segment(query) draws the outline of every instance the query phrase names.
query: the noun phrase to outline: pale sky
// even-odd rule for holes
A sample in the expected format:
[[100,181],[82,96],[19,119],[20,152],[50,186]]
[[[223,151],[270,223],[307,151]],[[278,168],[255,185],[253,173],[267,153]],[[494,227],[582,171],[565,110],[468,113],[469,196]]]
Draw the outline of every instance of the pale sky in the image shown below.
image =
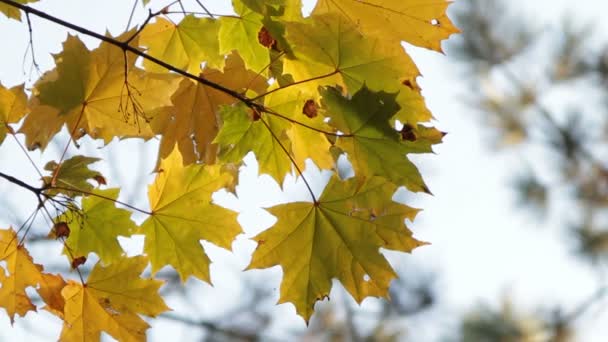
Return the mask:
[[[497,153],[487,145],[487,137],[479,128],[480,118],[461,101],[462,89],[457,78],[461,76],[447,56],[418,49],[409,49],[424,76],[420,83],[440,129],[449,133],[442,145],[436,148],[437,154],[416,157],[434,196],[417,195],[411,205],[425,209],[410,226],[418,238],[433,243],[415,251],[412,255],[389,253],[393,265],[408,264],[413,260],[439,274],[440,306],[431,321],[413,318],[408,321],[412,330],[418,330],[420,335],[413,341],[434,341],[455,322],[456,315],[480,302],[497,304],[502,295],[511,295],[516,303],[531,310],[544,303],[562,303],[566,309],[571,308],[595,291],[595,274],[582,263],[575,262],[570,253],[567,236],[539,223],[517,207],[514,194],[509,183],[518,168],[518,153]],[[273,219],[257,207],[271,205],[304,192],[303,188],[286,186],[287,195],[279,193],[277,186],[265,181],[255,181],[255,170],[250,168],[244,172],[239,193],[240,199],[225,199],[225,205],[239,208],[246,235],[238,238],[233,248],[239,252],[233,254],[204,244],[213,262],[211,272],[215,287],[193,284],[206,292],[205,300],[197,303],[199,312],[192,314],[207,318],[239,298],[240,291],[247,291],[239,281],[238,271],[246,266],[255,244],[247,239],[270,225]],[[124,30],[132,2],[121,0],[104,1],[42,0],[36,7],[98,32],[108,29],[115,34]],[[544,28],[553,27],[565,16],[592,22],[608,31],[608,27],[602,16],[608,9],[608,5],[598,0],[580,0],[576,2],[561,0],[528,1],[518,0],[509,3]],[[5,47],[0,57],[0,79],[6,87],[27,81],[28,59],[23,73],[23,57],[27,44],[27,25],[0,17],[0,39]],[[0,339],[17,340],[49,340],[59,335],[60,322],[49,315],[29,313],[25,319],[18,319],[11,330],[7,315],[0,315]],[[52,66],[51,52],[58,52],[65,37],[65,29],[33,17],[36,57],[43,71]],[[7,139],[0,149],[0,170],[34,181],[38,178],[16,146]],[[582,320],[580,341],[603,341],[603,336],[608,336],[608,310],[594,310]],[[282,322],[275,331],[285,331],[286,326],[304,330],[303,321],[297,317],[292,305],[280,305],[273,309],[273,316]],[[102,155],[110,154],[124,163],[142,144],[130,141],[112,145]],[[281,271],[275,270],[253,271],[251,277],[266,278],[277,298]],[[150,338],[163,341],[163,330],[177,327],[158,319],[151,322]],[[0,192],[11,194],[16,203],[32,203],[28,196],[0,181]],[[149,173],[155,161],[142,159],[144,173],[125,172],[122,181],[127,182]],[[58,151],[51,146],[40,159],[39,165],[57,157]],[[82,152],[72,149],[71,153],[95,153],[101,142],[90,142]],[[0,228],[15,223],[15,217],[10,217],[3,212],[0,218]],[[137,189],[138,204],[146,206],[145,189]],[[102,162],[95,166],[107,175],[111,174],[106,163]],[[184,304],[170,298],[169,305],[179,309]],[[155,142],[143,146],[147,151],[155,152]],[[182,340],[197,339],[186,331]],[[139,8],[138,18],[145,18],[146,12]],[[90,48],[99,43],[87,38]],[[363,306],[373,306],[373,300],[368,300]],[[38,329],[40,321],[49,328]],[[147,175],[146,183],[150,182],[153,176]],[[19,217],[27,215],[24,209]],[[153,0],[152,4],[164,2]],[[61,249],[53,247],[58,254]]]

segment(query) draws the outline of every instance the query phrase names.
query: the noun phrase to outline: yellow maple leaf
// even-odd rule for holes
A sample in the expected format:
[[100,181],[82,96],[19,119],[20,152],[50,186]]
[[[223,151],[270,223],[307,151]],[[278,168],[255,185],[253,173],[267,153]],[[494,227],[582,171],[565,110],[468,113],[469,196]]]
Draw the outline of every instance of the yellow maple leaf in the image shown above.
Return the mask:
[[[300,169],[304,169],[306,159],[311,159],[319,168],[326,169],[332,169],[334,166],[334,159],[330,153],[330,149],[331,145],[326,136],[323,132],[334,133],[334,129],[325,123],[323,116],[317,113],[319,104],[314,100],[315,95],[305,93],[294,87],[278,90],[264,97],[264,105],[271,112],[285,117],[294,123],[285,130],[290,142],[291,151],[294,160]],[[280,153],[279,150],[274,153]]]
[[27,98],[22,85],[13,87],[9,89],[6,88],[0,84],[0,144],[3,142],[10,128],[8,125],[11,124],[16,123],[21,120],[28,110],[27,105]]
[[354,178],[343,182],[334,176],[316,203],[300,202],[278,205],[268,210],[277,217],[277,224],[253,238],[259,243],[248,268],[265,268],[280,265],[284,272],[279,303],[290,302],[295,305],[297,313],[307,321],[312,314],[315,302],[329,296],[332,279],[336,277],[359,304],[367,296],[386,297],[390,281],[397,276],[387,261],[379,252],[379,247],[408,252],[424,243],[413,238],[411,233],[404,224],[405,219],[413,220],[418,210],[391,201],[391,197],[398,187],[378,176],[364,181]]
[[168,157],[161,161],[157,177],[148,192],[152,214],[141,226],[140,230],[145,236],[144,252],[150,257],[152,272],[156,272],[165,265],[173,265],[183,282],[191,275],[208,282],[210,281],[209,268],[210,261],[199,241],[205,240],[227,249],[231,248],[232,241],[242,230],[236,219],[236,213],[212,203],[211,194],[221,188],[229,185],[233,182],[231,174],[222,172],[219,165],[195,165],[184,166],[179,150],[175,149]]
[[[159,16],[154,23],[146,26],[140,35],[141,45],[148,47],[148,54],[181,69],[197,74],[201,71],[201,64],[204,60],[211,67],[222,67],[224,63],[224,58],[219,52],[218,34],[220,25],[218,20],[206,18],[198,18],[188,14],[177,25]],[[166,69],[145,59],[144,64],[146,70],[156,72],[168,72]]]
[[[8,4],[0,4],[0,13],[2,13],[8,17],[8,18],[12,18],[17,20],[21,20],[21,11],[17,8]],[[36,2],[39,0],[16,0],[14,1],[20,4],[26,4],[34,2]]]
[[61,310],[62,306],[62,301],[56,297],[64,284],[62,277],[58,275],[43,273],[43,269],[41,265],[35,264],[25,247],[18,243],[19,239],[13,229],[0,229],[0,261],[6,262],[6,269],[0,267],[0,307],[4,307],[9,316],[12,324],[13,323],[15,314],[23,317],[28,311],[36,311],[36,307],[33,304],[25,291],[27,287],[34,287],[38,292],[50,311],[55,310]]
[[[30,150],[37,147],[45,148],[49,141],[65,123],[76,140],[86,134],[94,138],[102,138],[106,144],[114,137],[130,137],[134,136],[150,138],[153,134],[147,122],[148,117],[161,107],[170,105],[170,96],[176,89],[180,78],[170,74],[159,74],[147,73],[135,66],[136,55],[128,54],[126,58],[121,49],[104,42],[96,49],[90,52],[77,36],[69,36],[63,45],[63,51],[54,56],[57,65],[55,69],[44,74],[35,85],[31,114],[27,116],[20,130],[27,138],[26,142]],[[47,126],[53,119],[58,122]],[[125,69],[127,74],[125,81]]]
[[169,309],[158,293],[162,281],[150,279],[143,279],[139,276],[147,266],[147,260],[143,255],[130,258],[124,258],[106,267],[98,263],[91,272],[86,284],[71,281],[61,290],[65,301],[64,318],[65,322],[60,337],[60,341],[98,341],[102,331],[107,333],[119,341],[145,341],[146,337],[145,331],[150,326],[137,314],[143,314],[149,316],[155,316]]
[[441,52],[441,41],[448,38],[451,34],[459,32],[445,13],[451,2],[446,0],[363,0],[359,1],[351,0],[319,0],[312,13],[316,14],[333,13],[339,15],[357,25],[364,34],[398,42],[405,41],[412,44]]

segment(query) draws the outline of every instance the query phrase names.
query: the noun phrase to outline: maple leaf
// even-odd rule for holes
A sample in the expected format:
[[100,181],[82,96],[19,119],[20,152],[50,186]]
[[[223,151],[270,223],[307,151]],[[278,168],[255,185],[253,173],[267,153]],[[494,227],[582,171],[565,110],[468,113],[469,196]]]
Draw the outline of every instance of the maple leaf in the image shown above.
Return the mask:
[[66,222],[71,230],[65,242],[65,249],[63,253],[74,259],[82,256],[86,257],[92,252],[97,254],[102,262],[106,264],[114,263],[122,258],[124,253],[117,239],[118,236],[131,236],[135,231],[137,227],[131,219],[131,212],[124,209],[116,208],[114,201],[118,198],[119,188],[103,190],[93,190],[91,194],[83,198],[81,208],[71,209],[56,218],[54,222]]
[[33,304],[25,291],[29,287],[35,287],[43,300],[49,308],[59,309],[62,304],[54,294],[61,286],[63,279],[58,275],[43,273],[43,269],[41,265],[34,263],[26,248],[22,245],[18,243],[19,239],[13,229],[0,229],[0,262],[6,262],[6,269],[0,266],[0,306],[6,309],[12,324],[13,323],[15,314],[23,317],[29,311],[36,311],[36,307]]
[[[217,134],[219,124],[217,118],[220,105],[232,104],[238,102],[234,97],[202,84],[184,79],[177,90],[171,98],[173,105],[157,115],[151,121],[152,129],[157,133],[162,134],[159,150],[159,160],[168,156],[172,151],[175,144],[177,144],[185,164],[191,164],[197,161],[204,161],[210,164],[215,162],[217,151],[217,147],[212,144]],[[257,93],[262,93],[267,87],[266,79],[245,68],[243,61],[237,54],[233,53],[227,57],[223,71],[207,68],[202,72],[201,77],[239,92],[244,91],[248,89]]]
[[[0,283],[2,286],[0,289],[0,306],[4,307],[13,323],[15,314],[23,317],[29,311],[35,311],[36,308],[31,301],[25,291],[26,287],[36,287],[39,282],[42,266],[35,264],[26,249],[22,246],[18,245],[18,239],[15,233],[12,229],[3,230],[0,230],[0,261],[6,261],[6,270],[0,267]],[[8,271],[8,277],[4,272]]]
[[375,93],[363,88],[351,98],[344,97],[337,88],[326,88],[321,91],[323,107],[326,115],[331,118],[329,123],[344,134],[337,139],[335,146],[346,153],[357,175],[376,175],[385,177],[398,185],[404,186],[413,191],[429,191],[415,165],[407,159],[406,154],[425,150],[424,146],[420,147],[425,141],[403,143],[398,133],[389,123],[390,118],[394,116],[399,107],[395,100],[396,95],[382,92]]
[[[148,138],[153,135],[147,122],[147,116],[159,108],[170,104],[170,96],[175,90],[180,79],[174,75],[146,73],[134,65],[136,56],[129,54],[125,57],[122,50],[104,42],[95,50],[89,51],[78,37],[70,35],[64,43],[62,52],[54,56],[57,67],[41,77],[35,85],[36,98],[32,103],[32,112],[27,116],[20,131],[26,135],[26,144],[31,150],[38,147],[44,149],[50,140],[65,123],[76,140],[86,133],[94,138],[101,138],[107,143],[114,137],[126,137],[135,136]],[[125,83],[125,69],[128,74]],[[128,31],[124,36],[130,36]],[[45,125],[50,122],[54,124]]]
[[[0,12],[2,13],[9,18],[15,19],[17,20],[21,20],[21,11],[18,9],[14,7],[7,4],[0,4]],[[22,4],[26,4],[36,2],[39,0],[13,0],[16,2]]]
[[284,272],[279,303],[290,302],[295,305],[297,313],[307,321],[312,314],[315,302],[329,296],[332,278],[337,278],[358,303],[368,296],[386,296],[390,282],[397,275],[379,251],[380,247],[408,252],[424,243],[415,239],[403,223],[406,218],[411,220],[415,217],[417,210],[391,201],[390,197],[398,187],[377,176],[364,181],[354,178],[344,182],[333,176],[317,203],[301,202],[284,204],[270,208],[269,212],[277,217],[277,224],[253,238],[258,244],[248,269],[267,268],[280,265]]
[[[60,164],[54,161],[50,161],[45,165],[44,169],[51,172],[51,176],[44,176],[42,179],[45,186],[58,187],[49,189],[44,192],[52,196],[62,193],[70,197],[78,196],[84,194],[75,190],[80,190],[86,193],[91,191],[94,187],[87,181],[98,179],[103,176],[97,171],[89,169],[90,164],[100,161],[102,159],[77,155],[65,160]],[[54,180],[52,175],[55,175]]]
[[166,265],[174,266],[183,282],[191,275],[210,283],[209,267],[210,261],[199,241],[205,240],[229,250],[235,237],[242,232],[236,220],[236,213],[212,203],[211,198],[212,193],[232,183],[232,175],[221,172],[221,167],[217,165],[194,165],[184,166],[179,152],[175,149],[167,158],[161,161],[157,177],[154,183],[150,186],[148,192],[152,214],[141,226],[139,232],[145,235],[144,251],[150,258],[153,273]]
[[[224,64],[224,58],[219,52],[218,34],[220,26],[218,21],[213,19],[197,18],[192,15],[186,15],[177,25],[166,19],[157,17],[156,22],[145,27],[139,36],[141,45],[147,47],[149,55],[157,58],[178,68],[196,74],[201,71],[201,64],[204,60],[210,67],[221,68]],[[167,69],[145,59],[144,66],[148,71],[157,72],[167,72]]]
[[28,111],[27,104],[27,97],[23,90],[23,85],[13,87],[9,90],[0,84],[0,145],[4,140],[7,133],[12,132],[12,130],[8,124],[18,123]]
[[67,284],[63,278],[59,275],[43,273],[40,282],[40,286],[37,290],[40,296],[47,305],[43,309],[63,319],[63,316],[65,301],[61,295],[61,291]]
[[139,276],[147,266],[147,260],[143,255],[130,258],[124,258],[106,267],[98,263],[91,272],[86,284],[81,284],[70,280],[61,293],[65,300],[64,318],[65,322],[60,337],[60,341],[99,341],[101,332],[105,332],[120,341],[145,341],[145,331],[149,326],[138,314],[150,316],[155,316],[169,309],[157,292],[163,281],[148,279],[143,279]]
[[414,78],[419,75],[419,71],[411,59],[405,52],[401,46],[385,44],[381,39],[365,37],[358,32],[356,25],[340,16],[331,14],[310,17],[301,22],[286,23],[287,36],[293,56],[284,60],[284,72],[292,75],[296,83],[301,82],[299,88],[307,88],[309,92],[314,92],[319,85],[341,85],[350,93],[355,93],[364,85],[373,90],[396,91],[402,80]]
[[240,0],[232,0],[233,7],[238,16],[225,16],[220,19],[221,25],[218,36],[219,40],[220,53],[225,54],[230,54],[233,50],[237,50],[244,61],[248,69],[262,73],[270,63],[270,57],[268,49],[258,42],[258,34],[263,26],[263,16],[250,8]]
[[360,30],[367,34],[396,42],[405,41],[412,44],[441,52],[441,41],[447,38],[452,34],[460,31],[452,23],[446,14],[446,10],[451,2],[446,0],[429,1],[425,0],[366,0],[362,1],[344,0],[319,0],[312,13],[317,14],[332,13],[340,16],[357,25]]
[[[316,102],[312,99],[313,95],[304,93],[292,87],[293,90],[287,91],[277,91],[270,94],[264,98],[264,105],[272,113],[276,113],[285,117],[295,123],[287,128],[286,133],[289,139],[292,154],[294,160],[300,169],[304,168],[306,159],[312,159],[319,168],[326,169],[332,169],[335,163],[330,151],[331,145],[327,137],[325,132],[334,134],[334,129],[325,123],[323,116],[316,113],[318,110]],[[277,151],[278,154],[283,151]]]
[[219,159],[224,162],[240,163],[246,154],[253,151],[258,161],[260,173],[269,174],[281,184],[287,174],[291,172],[292,163],[289,157],[289,140],[285,132],[289,128],[290,122],[277,117],[265,115],[261,117],[259,113],[240,104],[232,107],[226,106],[222,108],[221,113],[223,124],[214,142],[220,146]]

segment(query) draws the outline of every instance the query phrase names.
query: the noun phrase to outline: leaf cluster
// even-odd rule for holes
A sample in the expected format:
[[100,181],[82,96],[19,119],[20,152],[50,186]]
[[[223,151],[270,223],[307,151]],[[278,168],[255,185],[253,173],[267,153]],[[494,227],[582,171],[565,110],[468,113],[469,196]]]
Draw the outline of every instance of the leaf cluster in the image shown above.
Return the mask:
[[[409,252],[424,243],[413,237],[404,220],[413,220],[419,210],[391,200],[398,187],[431,193],[408,154],[432,152],[432,146],[441,142],[444,134],[427,123],[432,118],[417,83],[418,69],[401,45],[401,41],[441,52],[441,41],[457,31],[445,13],[450,2],[324,0],[318,1],[310,16],[303,17],[300,1],[233,0],[234,16],[172,10],[182,4],[175,1],[150,14],[144,23],[117,36],[100,35],[11,0],[1,0],[0,11],[12,19],[35,15],[101,40],[99,47],[89,50],[77,35],[68,35],[60,52],[54,55],[55,67],[42,75],[27,92],[23,86],[0,88],[0,143],[7,134],[24,138],[27,149],[44,151],[65,126],[75,144],[86,136],[108,143],[115,139],[159,139],[155,181],[148,188],[149,208],[138,208],[118,200],[120,188],[105,188],[106,178],[88,167],[99,159],[80,155],[48,162],[40,185],[35,187],[2,172],[1,177],[33,193],[39,202],[38,209],[54,223],[48,236],[61,242],[70,265],[77,271],[93,253],[99,260],[86,280],[68,280],[43,272],[43,267],[33,263],[24,246],[28,228],[20,235],[11,228],[3,230],[1,260],[8,264],[1,272],[0,305],[13,317],[35,309],[24,290],[34,286],[52,312],[64,321],[61,340],[97,340],[102,330],[119,340],[143,340],[148,326],[139,315],[156,316],[168,309],[158,293],[161,282],[152,278],[163,267],[172,266],[184,282],[191,276],[210,283],[209,258],[201,244],[201,239],[228,250],[242,231],[235,212],[213,203],[212,194],[221,189],[233,191],[244,156],[253,151],[263,172],[282,184],[287,174],[296,174],[307,186],[311,200],[278,205],[268,209],[277,219],[276,225],[254,237],[257,244],[249,269],[280,266],[283,270],[280,301],[293,303],[298,314],[308,321],[317,301],[327,297],[336,278],[359,303],[368,296],[387,297],[390,281],[397,276],[379,249]],[[335,174],[320,195],[314,192],[303,173],[307,160]],[[128,257],[116,238],[143,234],[145,243],[141,256]],[[336,168],[338,158],[347,158],[356,176],[341,180]],[[139,226],[130,218],[135,211],[148,217]],[[147,264],[151,265],[152,279],[139,277]]]

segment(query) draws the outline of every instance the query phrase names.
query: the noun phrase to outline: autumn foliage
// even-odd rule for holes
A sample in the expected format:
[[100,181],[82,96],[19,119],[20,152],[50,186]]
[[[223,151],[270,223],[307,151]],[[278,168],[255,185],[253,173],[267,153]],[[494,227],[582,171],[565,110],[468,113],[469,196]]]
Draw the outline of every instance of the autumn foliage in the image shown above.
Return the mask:
[[[448,1],[406,0],[379,1],[319,0],[309,16],[303,17],[300,1],[233,0],[235,15],[166,14],[177,4],[151,8],[148,20],[114,38],[78,27],[69,28],[101,40],[100,46],[90,51],[77,35],[68,35],[61,51],[54,55],[56,67],[40,76],[32,88],[0,86],[0,144],[8,134],[24,140],[28,150],[44,150],[64,126],[72,134],[69,146],[86,136],[108,143],[116,138],[160,139],[155,181],[148,188],[149,208],[138,208],[117,200],[120,188],[105,188],[106,177],[89,167],[99,159],[80,155],[49,162],[39,184],[29,184],[12,175],[0,174],[6,180],[37,197],[40,212],[54,222],[48,237],[61,243],[68,263],[77,271],[92,253],[100,259],[86,279],[65,280],[61,275],[45,273],[43,265],[35,264],[27,250],[27,230],[0,229],[0,260],[6,263],[0,274],[0,304],[12,319],[36,308],[24,290],[34,287],[48,310],[64,321],[60,340],[98,340],[102,331],[121,341],[144,340],[148,325],[139,315],[154,317],[169,309],[158,293],[163,281],[139,276],[149,264],[153,274],[169,264],[185,282],[190,276],[209,282],[209,259],[200,243],[201,239],[227,249],[242,230],[236,219],[238,214],[213,203],[211,195],[221,189],[233,190],[244,156],[253,151],[261,171],[281,184],[288,173],[303,177],[306,159],[335,174],[318,197],[306,182],[311,200],[280,205],[267,209],[278,219],[275,225],[254,238],[258,244],[248,269],[262,269],[280,265],[285,273],[280,289],[280,302],[292,302],[298,314],[308,322],[316,302],[329,295],[333,279],[338,279],[358,303],[368,296],[386,297],[390,281],[397,276],[379,249],[409,252],[421,245],[404,223],[415,218],[418,210],[391,200],[399,186],[414,192],[431,192],[407,154],[432,152],[432,145],[440,143],[444,134],[428,124],[432,117],[417,86],[418,69],[401,45],[401,41],[441,52],[441,41],[457,31],[445,14]],[[22,5],[33,0],[0,0],[0,11],[9,18],[24,21],[24,13],[66,26],[56,17]],[[145,236],[143,254],[128,258],[116,237]],[[335,161],[345,155],[356,176],[341,180]],[[130,217],[135,210],[148,216],[139,226]]]

